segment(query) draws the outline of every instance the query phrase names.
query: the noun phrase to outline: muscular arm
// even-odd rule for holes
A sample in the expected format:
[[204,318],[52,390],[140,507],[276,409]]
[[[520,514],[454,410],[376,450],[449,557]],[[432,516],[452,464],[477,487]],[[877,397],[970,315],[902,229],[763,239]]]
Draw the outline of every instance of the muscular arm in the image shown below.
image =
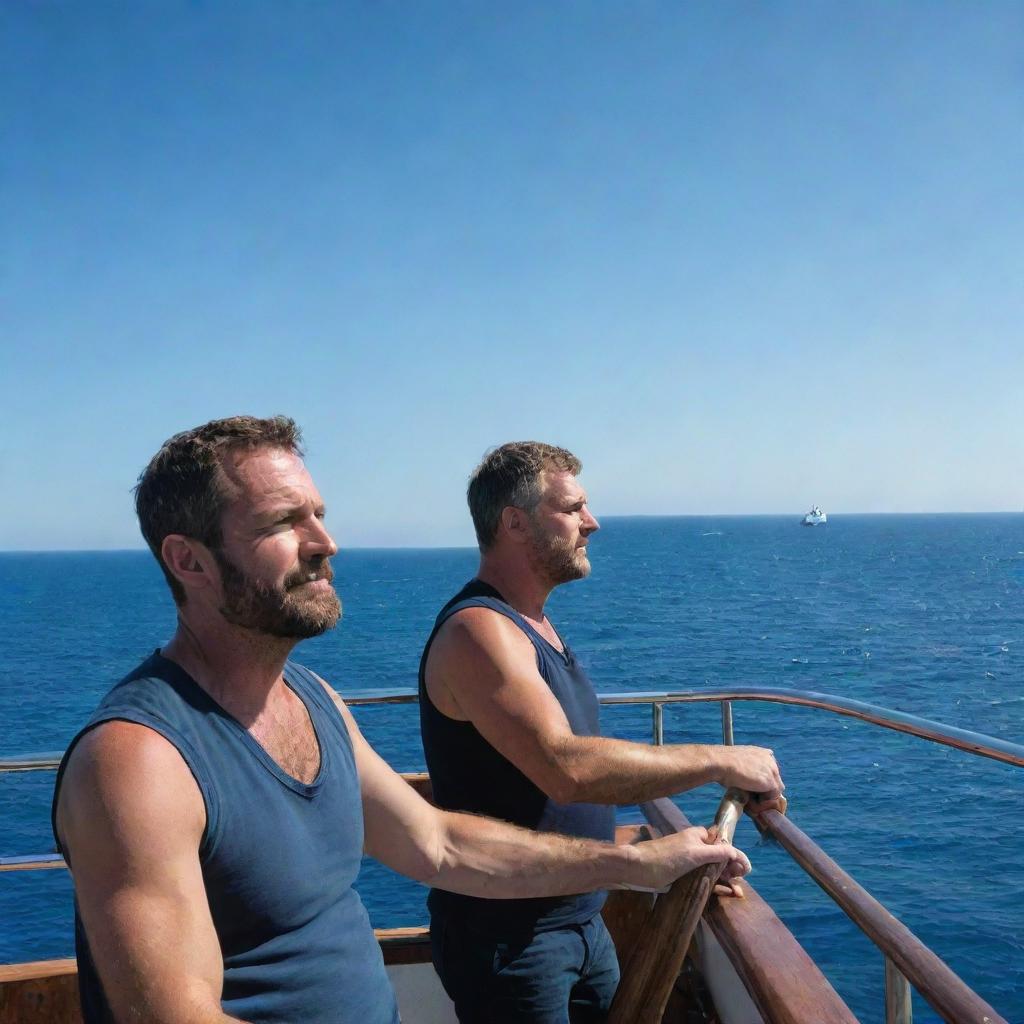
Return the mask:
[[712,782],[765,794],[765,799],[777,798],[784,787],[771,751],[762,748],[745,746],[679,745],[654,746],[602,737],[575,736],[560,705],[537,670],[534,649],[528,638],[508,618],[484,608],[464,609],[449,620],[435,638],[428,660],[426,679],[429,695],[439,710],[453,718],[471,721],[484,738],[552,799],[560,803],[583,802],[614,804],[636,803],[681,792]]
[[83,737],[72,754],[62,783],[57,819],[61,843],[71,866],[79,910],[107,999],[117,1022],[145,1021],[149,1024],[219,1024],[236,1020],[223,1014],[220,1002],[223,979],[222,955],[210,915],[197,852],[205,823],[205,809],[197,785],[179,753],[162,736],[142,726],[120,721],[105,723]]
[[695,827],[678,834],[631,846],[540,834],[487,818],[439,810],[425,801],[392,770],[366,742],[341,698],[328,688],[347,724],[353,742],[362,793],[366,853],[402,874],[432,886],[469,895],[496,898],[513,898],[564,895],[597,889],[629,886],[660,888],[700,864],[720,863],[726,876],[741,875],[750,869],[744,854],[728,844],[707,843],[707,830]]

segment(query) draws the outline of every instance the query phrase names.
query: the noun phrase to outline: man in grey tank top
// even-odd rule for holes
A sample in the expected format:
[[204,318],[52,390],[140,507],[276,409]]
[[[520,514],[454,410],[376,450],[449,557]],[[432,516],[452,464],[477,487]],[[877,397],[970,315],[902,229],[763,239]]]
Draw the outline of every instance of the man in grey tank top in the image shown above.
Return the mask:
[[[481,553],[478,575],[440,614],[421,661],[421,727],[436,800],[443,806],[502,816],[542,830],[595,836],[596,805],[635,804],[714,782],[760,794],[766,807],[781,797],[783,782],[771,750],[751,746],[647,745],[600,737],[586,710],[587,697],[597,708],[592,688],[544,610],[553,588],[589,574],[588,541],[599,528],[578,478],[582,463],[568,450],[537,442],[515,442],[493,449],[470,477],[468,500]],[[541,1024],[601,1020],[610,1006],[618,976],[614,951],[592,902],[583,904],[590,919],[582,921],[576,905],[543,906],[531,920],[510,919],[499,906],[431,894],[433,961],[464,1024],[513,1020]],[[483,790],[475,779],[502,778],[505,784]],[[516,806],[509,807],[508,791],[517,792]]]
[[543,836],[488,819],[438,810],[421,799],[366,743],[341,699],[324,681],[287,659],[296,642],[334,627],[341,614],[329,560],[338,551],[324,524],[324,503],[302,461],[298,428],[288,418],[235,417],[206,424],[170,438],[148,465],[135,492],[140,525],[173,593],[179,620],[171,641],[115,686],[71,745],[59,772],[54,803],[54,830],[74,875],[80,986],[86,1022],[141,1020],[169,1024],[224,1021],[395,1023],[398,1012],[365,911],[352,887],[363,851],[410,878],[458,893],[507,899],[556,896],[622,884],[658,888],[701,863],[720,863],[729,877],[750,869],[744,855],[727,844],[708,845],[703,828],[626,849],[609,844]]

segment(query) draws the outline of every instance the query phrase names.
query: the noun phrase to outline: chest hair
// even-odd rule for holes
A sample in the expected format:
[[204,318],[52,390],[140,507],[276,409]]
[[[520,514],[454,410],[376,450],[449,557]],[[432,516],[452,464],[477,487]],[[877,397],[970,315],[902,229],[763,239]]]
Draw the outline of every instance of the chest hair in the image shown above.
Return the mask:
[[282,698],[266,708],[248,730],[285,773],[305,784],[311,784],[320,770],[321,754],[315,730],[304,704],[290,689],[285,688]]

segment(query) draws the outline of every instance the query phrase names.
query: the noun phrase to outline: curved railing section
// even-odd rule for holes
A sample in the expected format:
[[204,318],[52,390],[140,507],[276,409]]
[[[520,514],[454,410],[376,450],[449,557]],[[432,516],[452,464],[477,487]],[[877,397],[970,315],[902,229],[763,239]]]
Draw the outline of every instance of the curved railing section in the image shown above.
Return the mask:
[[[729,688],[708,690],[603,692],[598,694],[599,703],[608,706],[646,704],[655,708],[674,703],[718,703],[731,710],[731,703],[738,701],[769,703],[812,708],[864,721],[882,728],[911,735],[970,753],[1024,768],[1024,745],[956,727],[911,714],[848,698],[815,691],[785,688],[737,686]],[[412,689],[379,690],[363,689],[343,693],[346,704],[350,707],[417,703],[417,691]],[[59,751],[0,758],[0,773],[56,769],[63,753]],[[731,731],[731,714],[722,716],[724,721],[728,717]]]
[[[771,703],[812,708],[858,719],[886,729],[916,736],[923,739],[1024,768],[1024,745],[959,728],[915,715],[844,697],[808,690],[768,687],[736,686],[731,688],[672,691],[629,691],[618,693],[598,693],[600,704],[607,705],[647,704],[654,706],[678,703],[717,703],[727,706],[736,701]],[[346,703],[351,706],[382,704],[415,703],[418,699],[416,690],[403,689],[390,691],[358,690],[344,694]]]
[[[967,987],[955,974],[836,864],[812,840],[776,811],[761,812],[759,823],[833,899],[884,954],[886,970],[886,1024],[910,1024],[909,980],[946,1021],[1003,1022],[1003,1018]],[[847,698],[814,691],[783,688],[739,686],[729,688],[674,691],[633,691],[598,694],[601,705],[649,705],[652,709],[652,740],[663,743],[663,707],[677,703],[717,703],[721,705],[723,742],[733,742],[732,704],[739,701],[769,703],[812,708],[848,717],[1007,764],[1024,768],[1024,745],[954,727],[922,717]],[[349,691],[343,695],[349,707],[414,703],[419,699],[415,689]],[[0,759],[0,773],[52,770],[58,767],[63,752],[50,752]],[[65,867],[59,854],[28,857],[0,857],[0,872]]]
[[602,703],[609,704],[649,703],[653,704],[690,703],[719,703],[725,705],[737,701],[763,702],[814,708],[861,720],[883,728],[916,736],[923,739],[1024,768],[1024,746],[987,735],[946,725],[936,721],[852,699],[813,691],[781,688],[741,687],[718,690],[700,690],[660,693],[656,692],[612,694],[600,694]]

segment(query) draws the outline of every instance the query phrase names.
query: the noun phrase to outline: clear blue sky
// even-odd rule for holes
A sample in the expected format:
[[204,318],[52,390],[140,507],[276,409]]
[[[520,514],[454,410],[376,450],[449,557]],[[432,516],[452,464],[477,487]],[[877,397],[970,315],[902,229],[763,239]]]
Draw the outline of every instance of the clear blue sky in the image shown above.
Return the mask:
[[801,513],[814,501],[836,512],[1021,509],[1024,462],[1024,5],[1017,3],[308,3],[11,3],[0,8],[0,400],[2,404],[0,548],[137,547],[129,490],[139,470],[167,435],[220,414],[287,412],[300,422],[338,540],[347,545],[472,543],[462,492],[467,474],[488,446],[515,438],[550,439],[578,452],[596,513]]

